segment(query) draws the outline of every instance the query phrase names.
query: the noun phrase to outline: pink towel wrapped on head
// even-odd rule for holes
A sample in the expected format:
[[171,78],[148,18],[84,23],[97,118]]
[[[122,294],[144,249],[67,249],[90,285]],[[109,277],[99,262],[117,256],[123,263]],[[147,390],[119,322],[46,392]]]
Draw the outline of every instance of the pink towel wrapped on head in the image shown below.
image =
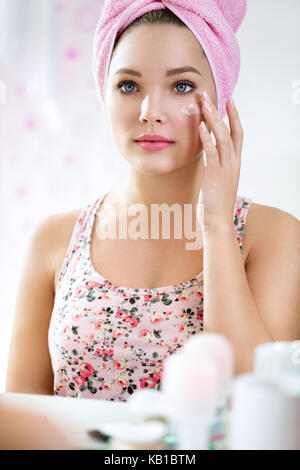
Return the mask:
[[109,65],[114,44],[117,37],[136,19],[150,11],[167,8],[173,12],[192,32],[199,42],[205,53],[210,65],[216,88],[218,101],[218,110],[222,118],[226,115],[226,102],[232,94],[237,81],[240,68],[240,49],[235,34],[245,16],[247,4],[245,0],[118,0],[106,0],[98,23],[95,32],[93,46],[93,73],[98,97],[105,110],[105,89]]

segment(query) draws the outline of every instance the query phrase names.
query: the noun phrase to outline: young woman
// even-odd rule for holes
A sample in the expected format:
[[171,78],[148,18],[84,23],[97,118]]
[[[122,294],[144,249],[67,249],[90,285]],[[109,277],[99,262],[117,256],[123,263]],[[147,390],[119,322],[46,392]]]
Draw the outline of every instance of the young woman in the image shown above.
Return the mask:
[[[294,216],[278,209],[258,204],[237,195],[242,152],[243,130],[236,107],[227,100],[226,105],[230,129],[224,123],[218,109],[218,89],[206,53],[190,29],[169,9],[147,12],[125,30],[113,47],[105,91],[106,111],[117,147],[130,166],[127,181],[82,209],[46,217],[39,225],[32,238],[18,293],[7,374],[6,391],[126,401],[136,390],[150,387],[159,389],[162,381],[164,359],[179,350],[190,336],[204,332],[218,332],[230,340],[235,352],[235,374],[252,371],[254,347],[263,342],[298,339],[300,335],[300,298],[299,289],[300,267],[300,223]],[[119,227],[132,220],[134,212],[125,213],[120,210],[120,201],[133,209],[137,203],[144,207],[148,222],[154,204],[176,205],[185,214],[185,204],[192,208],[188,220],[200,236],[198,249],[186,249],[187,237],[152,238],[120,237]],[[137,144],[136,140],[145,134],[162,136],[173,143],[162,148],[157,144]],[[104,239],[97,235],[97,229],[104,221],[108,225],[117,221],[117,237]]]

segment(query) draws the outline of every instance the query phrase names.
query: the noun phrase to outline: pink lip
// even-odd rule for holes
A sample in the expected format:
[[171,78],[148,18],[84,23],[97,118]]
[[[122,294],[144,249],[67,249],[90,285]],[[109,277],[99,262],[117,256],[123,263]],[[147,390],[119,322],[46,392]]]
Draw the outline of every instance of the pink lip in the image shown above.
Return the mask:
[[141,148],[145,150],[152,151],[157,151],[165,149],[171,146],[175,142],[166,142],[160,141],[162,142],[157,141],[153,142],[147,141],[136,141],[136,144]]
[[153,135],[147,134],[143,134],[137,139],[135,140],[140,141],[152,141],[167,142],[172,143],[173,141],[163,136],[156,134],[151,134]]

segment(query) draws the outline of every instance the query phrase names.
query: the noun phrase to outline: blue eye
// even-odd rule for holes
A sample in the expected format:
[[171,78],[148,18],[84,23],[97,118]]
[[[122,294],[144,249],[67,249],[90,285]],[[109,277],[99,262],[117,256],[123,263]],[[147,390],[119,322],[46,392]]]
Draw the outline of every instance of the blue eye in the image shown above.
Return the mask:
[[[117,89],[119,93],[124,94],[133,94],[129,91],[123,91],[122,88],[125,84],[126,87],[128,85],[135,86],[135,83],[130,81],[123,81],[117,85]],[[195,85],[189,82],[183,81],[174,85],[174,87],[182,86],[190,86],[192,89],[189,91],[185,93],[183,92],[179,92],[176,94],[179,94],[184,95],[192,92],[196,87]]]

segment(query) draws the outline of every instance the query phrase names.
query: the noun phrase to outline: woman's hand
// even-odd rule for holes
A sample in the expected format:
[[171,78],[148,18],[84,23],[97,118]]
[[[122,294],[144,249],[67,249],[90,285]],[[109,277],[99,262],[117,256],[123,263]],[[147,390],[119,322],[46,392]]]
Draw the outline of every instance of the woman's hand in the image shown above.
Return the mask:
[[72,443],[66,435],[66,433],[52,423],[42,419],[44,417],[39,417],[35,414],[25,411],[7,407],[1,403],[0,410],[0,450],[78,450]]
[[[224,226],[233,227],[234,208],[239,182],[241,163],[241,156],[243,140],[243,131],[237,110],[228,100],[226,107],[231,130],[229,131],[211,100],[204,92],[200,99],[201,110],[208,125],[213,131],[216,141],[215,146],[209,132],[204,130],[200,123],[199,130],[200,136],[206,156],[206,167],[204,171],[204,176],[198,201],[197,216],[204,233],[218,226]],[[211,112],[205,107],[205,97],[208,97]]]

